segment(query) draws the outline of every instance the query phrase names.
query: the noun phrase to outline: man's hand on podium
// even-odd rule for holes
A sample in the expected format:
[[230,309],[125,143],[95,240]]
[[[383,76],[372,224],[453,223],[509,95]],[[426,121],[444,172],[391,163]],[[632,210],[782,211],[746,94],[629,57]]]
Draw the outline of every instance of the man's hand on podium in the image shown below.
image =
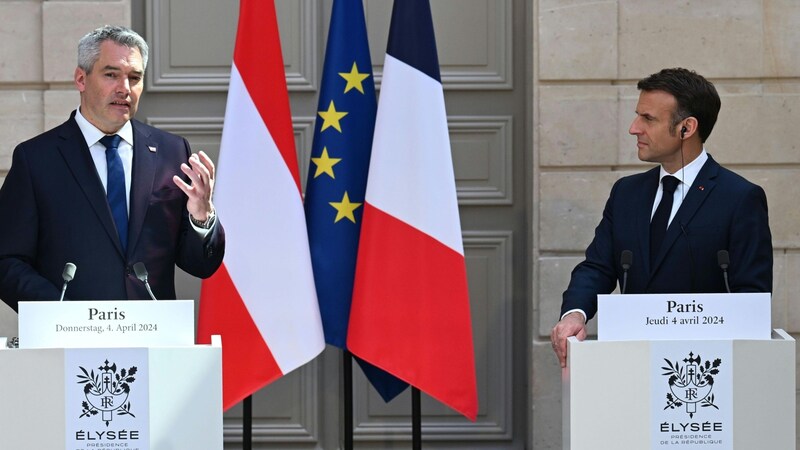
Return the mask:
[[563,317],[554,327],[551,333],[551,343],[562,368],[566,368],[567,346],[567,337],[576,336],[578,340],[582,341],[587,337],[586,326],[583,315],[579,312],[573,312]]

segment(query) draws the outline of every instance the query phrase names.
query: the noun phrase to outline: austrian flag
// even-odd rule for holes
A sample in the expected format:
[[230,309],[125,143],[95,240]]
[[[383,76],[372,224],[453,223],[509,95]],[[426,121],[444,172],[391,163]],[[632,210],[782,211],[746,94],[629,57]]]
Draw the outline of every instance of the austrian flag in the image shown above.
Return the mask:
[[210,335],[222,335],[223,373],[223,406],[226,410],[270,382],[311,360],[324,349],[324,341],[312,270],[286,84],[274,3],[270,0],[242,0],[222,137],[214,201],[218,214],[226,229],[226,252],[223,265],[214,276],[203,282],[198,323],[198,342],[210,342]]

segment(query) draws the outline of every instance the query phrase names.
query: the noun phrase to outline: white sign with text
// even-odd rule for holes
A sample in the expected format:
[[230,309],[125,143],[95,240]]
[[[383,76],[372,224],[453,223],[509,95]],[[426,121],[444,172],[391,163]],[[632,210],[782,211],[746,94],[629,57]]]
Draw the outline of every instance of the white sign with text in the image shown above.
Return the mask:
[[598,295],[598,340],[684,340],[707,339],[744,339],[767,340],[771,339],[771,295],[767,293],[745,293],[721,294],[646,294]]
[[119,301],[66,301],[62,302],[44,301],[19,303],[19,334],[20,348],[64,348],[113,347],[186,346],[194,345],[194,302],[190,300],[148,301],[123,300]]

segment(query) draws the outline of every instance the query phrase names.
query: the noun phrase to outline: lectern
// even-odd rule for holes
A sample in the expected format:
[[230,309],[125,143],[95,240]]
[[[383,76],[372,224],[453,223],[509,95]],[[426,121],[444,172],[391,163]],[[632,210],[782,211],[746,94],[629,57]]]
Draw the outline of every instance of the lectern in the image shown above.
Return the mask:
[[[193,345],[193,302],[124,302],[38,302],[32,307],[49,309],[35,318],[27,317],[25,306],[20,302],[20,348],[35,341],[34,348],[0,349],[0,449],[30,449],[65,450],[109,448],[125,448],[131,450],[179,450],[190,449],[219,450],[223,449],[222,428],[221,339],[214,335],[211,345]],[[89,319],[89,310],[118,312],[114,320]],[[180,305],[184,318],[176,320],[158,309],[172,309]],[[39,334],[58,338],[62,342],[71,342],[69,348],[38,339]],[[158,329],[172,331],[163,346],[158,344]],[[136,344],[138,332],[147,334],[146,345]],[[183,328],[185,314],[189,314],[190,331]]]
[[[573,337],[568,340],[568,365],[563,371],[563,449],[568,450],[723,449],[727,450],[794,449],[796,436],[795,340],[782,330],[774,330],[763,339],[700,338],[697,329],[686,332],[692,337],[683,339],[677,327],[671,335],[654,322],[680,325],[680,318],[692,325],[714,327],[711,321],[736,322],[736,308],[748,303],[746,298],[737,305],[732,298],[708,299],[702,296],[684,294],[666,296],[658,295],[612,300],[650,302],[652,309],[639,303],[629,308],[619,305],[628,312],[640,308],[644,317],[626,318],[644,326],[658,329],[652,335],[621,337],[615,340],[579,341]],[[685,305],[703,305],[700,315],[687,309],[674,315],[663,310],[669,301]],[[604,311],[599,309],[598,320],[610,320],[600,316]],[[755,329],[765,325],[757,322]]]

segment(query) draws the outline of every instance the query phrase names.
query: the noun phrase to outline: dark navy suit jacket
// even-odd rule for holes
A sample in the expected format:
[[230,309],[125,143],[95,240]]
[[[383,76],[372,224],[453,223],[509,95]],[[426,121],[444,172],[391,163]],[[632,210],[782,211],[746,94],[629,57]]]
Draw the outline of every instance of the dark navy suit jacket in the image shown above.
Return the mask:
[[590,320],[597,311],[597,294],[610,294],[622,280],[623,272],[620,262],[621,251],[628,250],[633,252],[633,262],[628,272],[627,293],[711,293],[726,292],[722,269],[718,266],[717,252],[726,249],[730,254],[729,282],[732,292],[771,292],[773,257],[766,196],[763,189],[720,165],[709,156],[669,226],[662,248],[650,265],[649,230],[650,217],[659,181],[659,166],[641,174],[625,177],[615,183],[592,242],[586,251],[586,259],[573,270],[570,283],[563,295],[561,314],[573,309],[582,309]]
[[134,140],[127,253],[123,252],[102,184],[73,113],[65,123],[17,146],[13,155],[12,166],[0,191],[0,298],[14,309],[20,300],[50,300],[59,299],[64,265],[70,261],[78,267],[75,277],[68,286],[67,298],[79,300],[149,299],[143,284],[132,271],[132,264],[143,261],[149,273],[149,281],[155,296],[160,299],[175,299],[174,265],[197,277],[209,277],[221,264],[224,252],[224,231],[219,221],[204,240],[190,226],[186,207],[187,197],[172,181],[173,174],[189,180],[180,170],[180,164],[188,161],[191,151],[185,139],[132,120]]

